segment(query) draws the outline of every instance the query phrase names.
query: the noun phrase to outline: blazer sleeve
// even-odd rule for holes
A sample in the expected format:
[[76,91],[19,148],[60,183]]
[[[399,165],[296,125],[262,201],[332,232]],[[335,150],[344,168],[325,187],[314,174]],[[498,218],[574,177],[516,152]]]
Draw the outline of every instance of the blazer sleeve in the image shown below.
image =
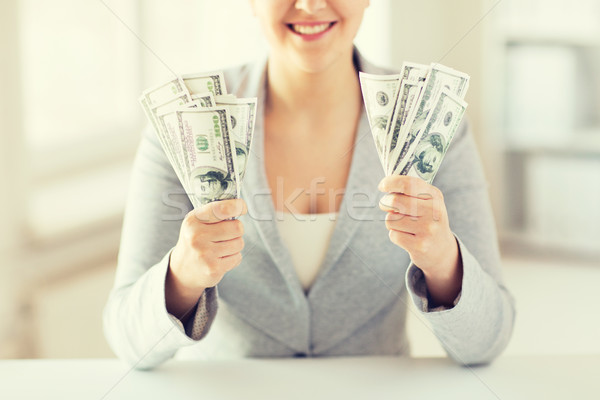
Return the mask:
[[192,207],[152,129],[146,128],[134,162],[128,198],[125,213],[115,282],[104,309],[103,320],[105,337],[115,353],[135,368],[146,369],[153,367],[172,357],[179,348],[193,344],[206,334],[215,315],[217,307],[216,288],[207,289],[199,300],[196,313],[187,328],[176,318],[167,312],[165,300],[165,280],[169,265],[170,252],[177,241],[182,220]]
[[486,363],[498,356],[508,344],[512,332],[515,315],[514,301],[503,282],[496,230],[481,162],[467,121],[460,128],[451,144],[434,183],[443,193],[451,228],[457,239],[463,266],[462,289],[452,308],[429,308],[427,289],[422,271],[413,264],[407,269],[406,280],[407,288],[418,310],[430,323],[434,332],[449,356],[459,363],[464,365]]

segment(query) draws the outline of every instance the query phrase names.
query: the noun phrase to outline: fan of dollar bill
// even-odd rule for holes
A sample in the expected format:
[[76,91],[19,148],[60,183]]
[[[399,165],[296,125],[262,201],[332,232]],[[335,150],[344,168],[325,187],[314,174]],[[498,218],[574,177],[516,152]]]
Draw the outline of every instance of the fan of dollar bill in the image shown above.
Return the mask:
[[420,177],[428,183],[432,183],[450,143],[463,117],[467,104],[464,100],[469,84],[469,75],[438,64],[425,65],[405,62],[399,74],[389,75],[374,75],[361,72],[359,76],[368,120],[381,162],[387,175],[396,174]]
[[244,175],[253,135],[257,102],[257,98],[239,98],[227,93],[223,72],[179,76],[168,82],[143,92],[139,100],[147,117],[156,131],[159,141],[194,207],[199,207],[209,202],[240,197],[241,183]]

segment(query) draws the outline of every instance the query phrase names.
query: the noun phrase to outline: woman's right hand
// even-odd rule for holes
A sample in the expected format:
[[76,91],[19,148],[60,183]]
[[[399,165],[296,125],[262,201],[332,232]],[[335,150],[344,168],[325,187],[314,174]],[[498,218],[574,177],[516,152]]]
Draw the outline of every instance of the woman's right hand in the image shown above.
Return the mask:
[[243,223],[238,219],[231,219],[247,213],[246,203],[241,199],[233,199],[214,202],[208,204],[187,214],[182,224],[178,241],[171,254],[165,289],[165,293],[167,309],[170,313],[181,319],[192,309],[205,289],[217,285],[226,273],[240,264],[242,259],[241,252],[244,246],[243,235]]

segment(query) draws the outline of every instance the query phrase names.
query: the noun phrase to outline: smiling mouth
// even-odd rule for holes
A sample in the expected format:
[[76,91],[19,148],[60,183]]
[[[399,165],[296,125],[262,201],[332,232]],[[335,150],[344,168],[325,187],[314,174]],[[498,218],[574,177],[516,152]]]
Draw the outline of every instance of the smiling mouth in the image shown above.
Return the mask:
[[328,22],[330,23],[312,24],[288,24],[289,29],[290,29],[295,33],[301,35],[317,35],[326,31],[330,29],[336,22]]

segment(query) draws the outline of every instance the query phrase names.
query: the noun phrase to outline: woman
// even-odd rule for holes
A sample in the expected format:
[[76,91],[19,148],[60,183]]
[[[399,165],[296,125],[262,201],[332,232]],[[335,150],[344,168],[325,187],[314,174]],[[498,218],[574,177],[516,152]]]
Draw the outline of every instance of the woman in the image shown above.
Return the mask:
[[[391,72],[371,66],[352,45],[369,0],[250,0],[271,47],[268,61],[226,71],[226,85],[240,97],[258,96],[259,103],[254,142],[240,199],[215,202],[187,214],[183,221],[172,221],[173,193],[181,193],[181,186],[152,133],[147,134],[138,153],[126,216],[115,285],[105,310],[105,333],[115,352],[138,368],[150,368],[175,355],[199,358],[258,356],[408,355],[405,327],[408,294],[431,325],[449,355],[461,364],[488,362],[504,350],[511,332],[514,313],[511,297],[502,285],[497,244],[484,180],[472,137],[466,125],[459,129],[433,186],[419,179],[400,176],[384,177],[362,105],[357,71],[382,74]],[[314,248],[301,248],[306,241],[296,239],[298,223],[290,215],[309,224],[314,234],[325,239],[314,241]],[[379,201],[377,188],[386,193]]]

